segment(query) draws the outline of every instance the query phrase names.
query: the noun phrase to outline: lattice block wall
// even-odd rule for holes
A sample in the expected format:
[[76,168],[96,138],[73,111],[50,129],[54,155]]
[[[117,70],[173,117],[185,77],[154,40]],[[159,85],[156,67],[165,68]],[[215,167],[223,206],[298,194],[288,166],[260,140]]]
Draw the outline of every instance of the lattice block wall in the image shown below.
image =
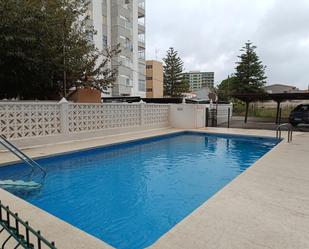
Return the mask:
[[57,135],[61,133],[60,110],[60,106],[57,104],[50,104],[22,103],[0,103],[0,133],[6,137],[12,139],[31,137],[35,137],[53,135]]
[[148,126],[168,126],[169,122],[169,105],[151,104],[147,104],[146,106],[145,104],[144,117],[144,124]]
[[169,126],[169,105],[151,104],[137,103],[139,104],[125,104],[121,103],[103,104],[76,104],[64,102],[60,103],[28,102],[0,102],[0,133],[10,139],[15,139],[33,137],[38,137],[56,135],[62,135],[75,134],[79,132],[89,132],[107,129],[141,127],[160,127]]
[[69,132],[73,133],[83,131],[92,131],[106,129],[118,128],[135,127],[140,126],[141,121],[141,113],[139,104],[105,104],[101,105],[87,104],[69,104],[68,119],[68,126]]

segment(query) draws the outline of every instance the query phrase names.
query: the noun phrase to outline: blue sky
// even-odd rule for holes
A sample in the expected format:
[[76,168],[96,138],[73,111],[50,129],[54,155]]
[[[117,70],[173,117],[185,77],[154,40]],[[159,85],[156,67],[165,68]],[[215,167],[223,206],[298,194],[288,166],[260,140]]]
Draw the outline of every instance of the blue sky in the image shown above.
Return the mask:
[[257,53],[267,67],[268,84],[278,83],[295,85],[302,89],[307,89],[309,84],[309,0],[186,0],[146,0],[146,53],[147,59],[160,59],[164,56],[167,49],[172,46],[178,51],[184,62],[186,70],[196,70],[215,71],[216,84],[235,71],[235,63],[238,59],[239,51],[247,40],[252,40],[257,47]]

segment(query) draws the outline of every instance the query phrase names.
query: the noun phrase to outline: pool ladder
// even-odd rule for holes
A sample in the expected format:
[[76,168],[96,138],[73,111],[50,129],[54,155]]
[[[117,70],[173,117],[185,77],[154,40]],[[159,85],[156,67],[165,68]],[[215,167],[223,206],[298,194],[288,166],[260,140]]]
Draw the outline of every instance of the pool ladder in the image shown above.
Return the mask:
[[46,174],[46,170],[40,165],[32,159],[25,154],[19,149],[14,145],[7,140],[3,135],[0,135],[0,144],[2,145],[20,159],[24,162],[31,167],[31,174],[30,172],[31,177],[30,181],[32,181],[32,178],[35,172],[35,169],[38,169],[42,174],[41,181],[45,178]]
[[283,127],[284,129],[284,127],[288,129],[288,143],[290,143],[292,141],[293,137],[293,129],[291,125],[292,124],[286,123],[279,125],[278,126],[276,130],[276,138],[280,140],[281,138],[281,131]]

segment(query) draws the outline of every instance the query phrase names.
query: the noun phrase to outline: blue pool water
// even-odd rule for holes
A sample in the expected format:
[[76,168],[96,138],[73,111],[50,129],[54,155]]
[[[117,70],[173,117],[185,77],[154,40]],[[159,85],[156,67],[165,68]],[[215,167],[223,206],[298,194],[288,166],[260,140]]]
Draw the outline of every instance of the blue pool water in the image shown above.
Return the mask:
[[[41,190],[33,192],[11,191],[18,196],[60,218],[89,233],[117,248],[143,248],[149,246],[165,233],[187,216],[194,210],[276,145],[276,140],[271,139],[216,135],[186,132],[177,134],[153,138],[80,152],[47,158],[37,161],[48,170],[44,185]],[[29,169],[23,164],[17,164],[12,166],[0,168],[0,179],[14,178],[23,171]]]

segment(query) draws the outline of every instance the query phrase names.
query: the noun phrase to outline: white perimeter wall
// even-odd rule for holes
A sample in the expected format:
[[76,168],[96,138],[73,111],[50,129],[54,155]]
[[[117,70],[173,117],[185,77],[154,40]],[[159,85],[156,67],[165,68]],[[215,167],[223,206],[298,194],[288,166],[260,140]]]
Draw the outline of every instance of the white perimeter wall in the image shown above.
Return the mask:
[[[19,139],[50,136],[67,136],[78,135],[89,132],[107,131],[106,134],[116,134],[138,130],[169,127],[187,129],[201,128],[205,126],[206,109],[210,105],[178,104],[154,104],[136,103],[132,104],[124,103],[98,104],[81,104],[69,103],[65,101],[59,103],[53,102],[0,102],[0,133],[9,139]],[[231,108],[232,114],[232,105],[218,105],[218,124],[228,121],[228,108]]]
[[171,105],[170,120],[170,124],[172,127],[185,129],[189,129],[200,128],[205,127],[205,107],[204,105],[182,104],[173,104],[175,105]]
[[212,105],[213,106],[207,105],[202,105],[184,104],[178,105],[180,104],[176,104],[171,106],[170,121],[170,125],[175,128],[192,129],[201,128],[205,127],[206,119],[206,108],[213,109],[217,109],[217,123],[218,125],[223,123],[228,122],[228,113],[229,113],[228,109],[230,109],[230,119],[232,116],[233,104],[219,104],[218,106]]
[[[233,104],[219,104],[217,110],[217,123],[218,125],[224,123],[228,122],[228,109],[230,109],[230,121],[232,117],[233,108]],[[209,107],[211,106],[207,105],[208,108],[211,108]],[[216,106],[213,107],[216,108]]]

